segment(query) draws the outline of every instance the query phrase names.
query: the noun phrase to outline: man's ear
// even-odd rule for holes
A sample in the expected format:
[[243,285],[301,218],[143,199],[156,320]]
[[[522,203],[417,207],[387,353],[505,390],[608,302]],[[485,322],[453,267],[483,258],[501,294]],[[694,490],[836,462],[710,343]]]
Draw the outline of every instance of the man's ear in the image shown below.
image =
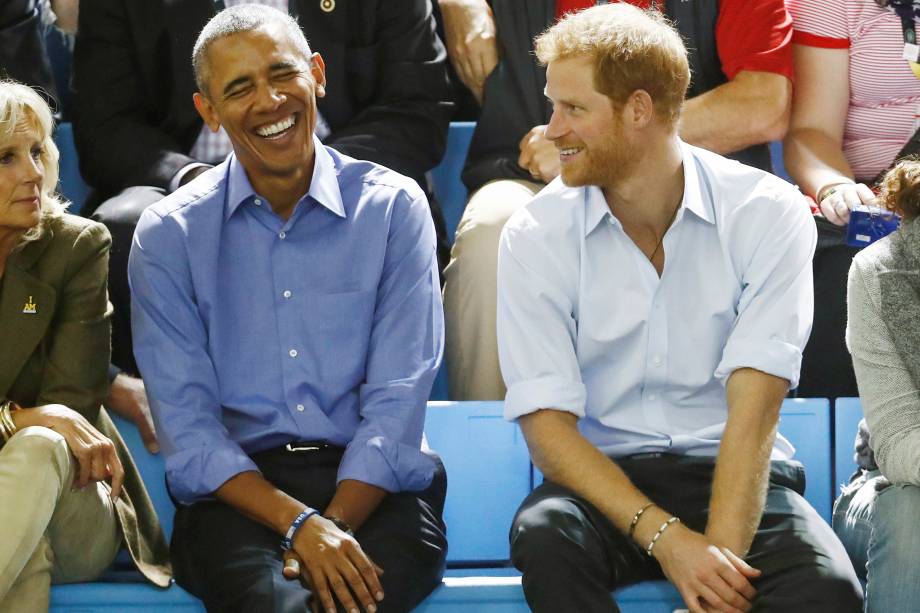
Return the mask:
[[633,91],[627,100],[627,104],[624,107],[624,119],[635,128],[641,129],[650,124],[654,119],[655,114],[653,101],[647,91],[640,89]]
[[211,131],[216,133],[220,128],[220,122],[213,106],[208,97],[200,92],[193,93],[193,102],[197,111]]
[[325,97],[325,92],[326,81],[325,72],[325,65],[322,56],[316,51],[311,57],[311,66],[310,71],[316,83],[316,97]]

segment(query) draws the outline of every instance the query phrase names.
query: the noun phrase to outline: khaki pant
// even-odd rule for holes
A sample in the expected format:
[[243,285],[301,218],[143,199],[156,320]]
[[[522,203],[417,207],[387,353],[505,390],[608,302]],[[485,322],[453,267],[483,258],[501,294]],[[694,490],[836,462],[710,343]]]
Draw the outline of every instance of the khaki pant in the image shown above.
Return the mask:
[[512,214],[530,201],[544,185],[538,183],[520,180],[498,180],[486,184],[470,197],[459,225],[449,264],[445,270],[444,302],[446,331],[446,351],[450,398],[454,400],[500,400],[504,398],[505,388],[499,367],[496,330],[497,292],[497,257],[500,234],[505,223]]
[[50,584],[92,580],[97,577],[111,564],[122,542],[120,530],[107,484],[94,483],[80,490],[72,486],[77,468],[63,437],[52,430],[42,427],[28,427],[20,431],[0,449],[0,608],[0,612],[20,613],[45,612],[49,606]]

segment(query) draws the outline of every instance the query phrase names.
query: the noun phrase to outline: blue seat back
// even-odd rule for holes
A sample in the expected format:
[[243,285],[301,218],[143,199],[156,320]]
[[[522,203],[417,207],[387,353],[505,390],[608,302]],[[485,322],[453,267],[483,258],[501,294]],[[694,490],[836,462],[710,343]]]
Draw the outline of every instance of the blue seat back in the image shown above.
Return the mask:
[[784,401],[780,416],[779,431],[795,448],[795,458],[805,466],[806,474],[806,485],[805,498],[828,523],[831,517],[832,493],[831,432],[829,400],[816,399],[788,399]]
[[83,179],[79,171],[79,162],[73,139],[72,125],[68,123],[60,123],[55,130],[54,139],[60,153],[60,170],[58,186],[58,191],[68,200],[72,203],[67,211],[73,214],[79,214],[89,193],[89,188]]
[[136,426],[109,410],[109,414],[126,444],[139,471],[158,516],[161,525],[168,542],[171,537],[175,508],[167,492],[165,477],[165,462],[162,454],[151,454],[146,450]]
[[514,515],[520,503],[530,490],[530,462],[527,447],[517,425],[503,420],[501,402],[429,402],[424,430],[429,444],[442,458],[448,475],[448,494],[444,516],[448,529],[449,548],[448,563],[481,563],[504,562],[509,558],[508,532]]
[[435,191],[444,215],[447,229],[448,242],[452,243],[467,200],[467,190],[460,178],[476,123],[470,122],[452,122],[449,129],[446,152],[440,164],[432,170]]
[[860,398],[836,398],[834,408],[834,423],[835,427],[834,434],[834,484],[839,485],[846,484],[858,467],[854,459],[854,444],[858,428],[859,421],[863,418],[863,413]]

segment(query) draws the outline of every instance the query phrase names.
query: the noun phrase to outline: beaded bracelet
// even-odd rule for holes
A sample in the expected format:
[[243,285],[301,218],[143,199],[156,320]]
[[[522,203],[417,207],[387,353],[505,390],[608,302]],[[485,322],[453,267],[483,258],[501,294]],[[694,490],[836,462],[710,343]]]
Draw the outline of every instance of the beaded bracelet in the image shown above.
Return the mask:
[[305,507],[303,511],[294,519],[286,533],[282,538],[281,543],[282,549],[286,551],[293,549],[293,538],[298,530],[303,524],[303,523],[313,515],[317,515],[318,511],[310,507]]
[[680,522],[680,518],[673,516],[669,519],[663,523],[656,533],[647,547],[646,552],[649,557],[652,557],[652,551],[654,546],[658,540],[667,528],[672,524],[676,522]]
[[633,517],[628,529],[628,537],[632,538],[637,524],[645,511],[652,506],[654,506],[654,502],[649,502],[643,506],[637,511]]

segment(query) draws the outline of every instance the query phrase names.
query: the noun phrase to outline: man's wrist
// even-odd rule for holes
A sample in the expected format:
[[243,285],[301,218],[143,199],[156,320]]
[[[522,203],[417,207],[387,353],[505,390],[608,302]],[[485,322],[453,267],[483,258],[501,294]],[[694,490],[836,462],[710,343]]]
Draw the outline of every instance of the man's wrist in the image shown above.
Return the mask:
[[296,535],[305,522],[315,515],[320,514],[317,510],[306,505],[301,512],[294,518],[281,539],[281,546],[283,550],[289,550],[293,549],[293,542]]
[[350,536],[354,536],[354,531],[348,523],[342,519],[334,515],[326,514],[322,516],[331,522],[340,530],[344,532]]

